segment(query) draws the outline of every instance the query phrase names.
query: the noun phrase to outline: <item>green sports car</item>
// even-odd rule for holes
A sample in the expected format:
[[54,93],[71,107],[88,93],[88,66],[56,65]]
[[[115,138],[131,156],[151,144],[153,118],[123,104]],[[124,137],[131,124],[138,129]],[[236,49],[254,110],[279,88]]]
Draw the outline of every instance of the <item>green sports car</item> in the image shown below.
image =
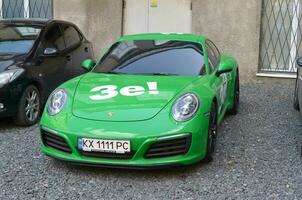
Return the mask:
[[41,137],[43,144],[41,148],[43,153],[54,158],[79,164],[129,168],[153,168],[170,166],[189,165],[202,160],[211,162],[217,136],[217,128],[223,119],[226,113],[236,114],[239,102],[239,73],[237,63],[232,57],[220,53],[212,41],[202,36],[186,34],[139,34],[120,38],[105,54],[97,63],[91,60],[84,60],[82,66],[91,72],[73,79],[63,84],[51,94],[40,123]]

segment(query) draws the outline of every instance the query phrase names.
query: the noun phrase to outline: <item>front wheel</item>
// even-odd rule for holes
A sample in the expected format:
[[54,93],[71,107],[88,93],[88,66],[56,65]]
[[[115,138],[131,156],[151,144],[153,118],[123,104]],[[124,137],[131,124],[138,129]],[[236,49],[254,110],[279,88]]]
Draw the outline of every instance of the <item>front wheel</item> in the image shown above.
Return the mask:
[[299,86],[298,82],[298,78],[297,77],[295,86],[294,99],[294,109],[299,110],[300,110],[299,101],[298,96]]
[[237,71],[235,79],[234,93],[233,96],[234,96],[233,99],[233,106],[230,110],[229,113],[233,115],[236,115],[238,112],[239,105],[240,93],[240,87],[239,74]]
[[207,140],[207,146],[206,155],[204,159],[204,162],[208,163],[212,161],[213,159],[213,157],[212,156],[215,150],[216,145],[217,133],[217,116],[216,105],[214,102],[211,107],[211,109],[209,119],[209,124]]
[[35,124],[38,120],[40,116],[41,108],[41,103],[39,90],[34,86],[32,85],[26,88],[21,97],[18,108],[17,114],[14,119],[14,120],[17,125],[24,126],[29,126]]

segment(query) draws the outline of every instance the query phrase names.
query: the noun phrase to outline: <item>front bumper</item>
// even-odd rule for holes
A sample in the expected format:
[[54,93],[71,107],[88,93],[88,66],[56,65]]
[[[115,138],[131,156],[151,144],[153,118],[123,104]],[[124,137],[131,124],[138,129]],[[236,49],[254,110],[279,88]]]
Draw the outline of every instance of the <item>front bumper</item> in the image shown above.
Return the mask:
[[[155,118],[146,121],[128,122],[105,122],[88,120],[75,117],[71,114],[64,117],[50,117],[44,114],[41,121],[41,133],[46,130],[64,139],[70,149],[65,151],[59,150],[44,143],[41,148],[42,152],[47,155],[55,158],[77,164],[121,168],[161,168],[167,166],[178,166],[189,165],[197,162],[204,158],[206,151],[206,146],[208,127],[208,117],[204,115],[195,116],[195,119],[185,123],[177,123],[170,120],[163,121]],[[92,157],[84,155],[78,147],[78,138],[94,138],[116,140],[130,140],[133,154],[130,158],[125,158]],[[190,142],[189,147],[185,154],[151,158],[147,158],[146,155],[151,146],[161,140],[161,138],[168,139],[175,136],[190,136]]]

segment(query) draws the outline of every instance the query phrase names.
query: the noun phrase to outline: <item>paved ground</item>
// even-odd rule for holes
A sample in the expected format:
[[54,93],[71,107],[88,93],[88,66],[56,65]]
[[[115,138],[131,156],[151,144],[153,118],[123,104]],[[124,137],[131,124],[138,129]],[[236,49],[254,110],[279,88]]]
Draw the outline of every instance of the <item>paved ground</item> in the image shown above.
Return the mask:
[[224,121],[220,129],[217,151],[214,162],[208,165],[200,164],[183,169],[160,171],[146,171],[116,170],[74,167],[55,161],[41,154],[38,148],[40,142],[36,126],[24,129],[13,126],[11,122],[7,121],[0,122],[0,199],[74,199],[78,198],[83,199],[226,199],[302,199],[302,160],[300,155],[302,140],[302,120],[292,106],[292,86],[286,85],[267,86],[263,85],[244,85],[242,91],[240,112],[236,117],[228,116]]

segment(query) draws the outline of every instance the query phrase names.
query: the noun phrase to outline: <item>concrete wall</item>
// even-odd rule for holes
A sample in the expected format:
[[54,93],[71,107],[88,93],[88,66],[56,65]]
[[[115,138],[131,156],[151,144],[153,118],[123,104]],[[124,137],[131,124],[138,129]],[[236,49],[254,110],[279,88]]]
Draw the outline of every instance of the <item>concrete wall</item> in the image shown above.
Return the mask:
[[260,36],[261,6],[261,0],[193,0],[193,32],[197,34],[202,34],[207,36],[214,41],[221,50],[225,53],[235,57],[239,64],[241,75],[241,80],[245,82],[256,80],[256,75],[258,67],[259,48]]
[[54,18],[57,19],[67,20],[72,22],[76,24],[83,32],[88,39],[93,42],[94,48],[95,56],[99,58],[100,54],[104,52],[112,43],[115,39],[121,36],[122,28],[122,0],[54,0]]
[[[261,0],[192,0],[193,4],[193,10],[192,25],[193,33],[206,35],[213,40],[224,53],[234,56],[238,61],[241,72],[241,80],[246,82],[255,81],[258,67],[259,48],[260,36],[261,6]],[[68,20],[76,23],[94,45],[95,54],[98,58],[103,51],[117,38],[121,36],[123,19],[122,12],[122,0],[54,0],[54,18]]]

